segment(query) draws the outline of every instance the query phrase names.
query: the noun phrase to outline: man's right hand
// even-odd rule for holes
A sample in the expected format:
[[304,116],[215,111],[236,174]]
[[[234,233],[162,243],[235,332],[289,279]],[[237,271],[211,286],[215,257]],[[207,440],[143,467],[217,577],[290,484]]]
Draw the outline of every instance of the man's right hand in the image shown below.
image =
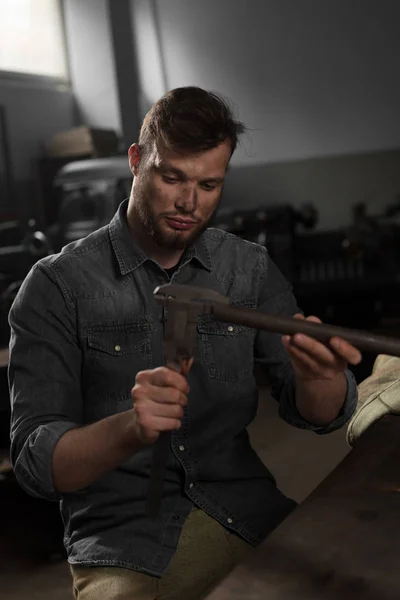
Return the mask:
[[[71,493],[85,488],[116,467],[142,450],[143,446],[154,443],[162,431],[176,430],[180,427],[189,388],[185,375],[180,374],[166,367],[160,367],[153,370],[143,371],[137,374],[135,385],[131,391],[134,409],[117,413],[91,424],[69,430],[60,438],[53,453],[52,474],[55,489],[61,493]],[[127,414],[133,415],[133,419],[128,419]]]
[[189,390],[189,386],[185,376],[167,367],[159,367],[152,370],[142,371],[137,374],[134,386],[131,391],[134,408],[134,424],[137,437],[144,444],[152,444],[158,439],[160,432],[176,430],[180,428]]

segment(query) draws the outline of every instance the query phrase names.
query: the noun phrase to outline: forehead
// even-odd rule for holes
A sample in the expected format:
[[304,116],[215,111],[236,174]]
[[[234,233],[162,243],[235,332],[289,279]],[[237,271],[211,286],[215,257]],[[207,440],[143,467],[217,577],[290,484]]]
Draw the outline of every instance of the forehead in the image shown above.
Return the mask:
[[178,152],[164,148],[154,147],[150,157],[150,164],[157,168],[175,168],[180,170],[191,176],[195,176],[220,177],[224,175],[228,166],[231,154],[231,147],[230,142],[226,141],[215,148],[197,153],[188,153]]

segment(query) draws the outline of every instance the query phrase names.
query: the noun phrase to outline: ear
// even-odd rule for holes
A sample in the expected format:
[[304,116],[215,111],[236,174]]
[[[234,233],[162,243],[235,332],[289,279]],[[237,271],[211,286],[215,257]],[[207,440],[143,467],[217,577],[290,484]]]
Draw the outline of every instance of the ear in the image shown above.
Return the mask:
[[136,142],[135,144],[131,145],[128,152],[129,162],[130,168],[134,176],[135,175],[137,174],[137,168],[141,157],[140,152],[139,146]]

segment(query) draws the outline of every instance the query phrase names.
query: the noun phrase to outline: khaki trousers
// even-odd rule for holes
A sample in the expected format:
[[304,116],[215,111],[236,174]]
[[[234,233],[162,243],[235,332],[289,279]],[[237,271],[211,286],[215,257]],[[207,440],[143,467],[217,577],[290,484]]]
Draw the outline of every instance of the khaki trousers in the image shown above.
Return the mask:
[[114,567],[88,567],[76,565],[70,565],[73,580],[73,591],[76,600],[199,600],[206,597],[233,567],[252,551],[252,547],[235,534],[231,533],[200,509],[193,509],[184,525],[176,553],[161,579],[142,574],[129,569]]

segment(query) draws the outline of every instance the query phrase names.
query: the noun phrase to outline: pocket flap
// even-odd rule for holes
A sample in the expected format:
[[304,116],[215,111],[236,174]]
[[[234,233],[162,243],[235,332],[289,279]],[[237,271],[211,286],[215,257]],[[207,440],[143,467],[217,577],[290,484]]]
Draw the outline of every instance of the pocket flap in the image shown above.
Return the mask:
[[[197,328],[199,333],[211,335],[219,335],[234,336],[245,330],[249,331],[252,329],[247,326],[229,322],[230,321],[225,322],[217,319],[212,315],[201,315],[198,319],[198,323]],[[235,300],[237,301],[231,301],[232,306],[240,308],[255,308],[255,304],[248,302]]]
[[103,352],[115,356],[121,356],[134,352],[148,342],[149,338],[149,333],[155,326],[148,320],[144,318],[122,326],[105,326],[91,329],[87,331],[87,344],[89,348]]
[[199,321],[197,328],[199,333],[210,335],[215,335],[234,336],[246,329],[249,329],[245,326],[232,323],[228,322],[224,322],[215,320],[211,320],[207,321]]

